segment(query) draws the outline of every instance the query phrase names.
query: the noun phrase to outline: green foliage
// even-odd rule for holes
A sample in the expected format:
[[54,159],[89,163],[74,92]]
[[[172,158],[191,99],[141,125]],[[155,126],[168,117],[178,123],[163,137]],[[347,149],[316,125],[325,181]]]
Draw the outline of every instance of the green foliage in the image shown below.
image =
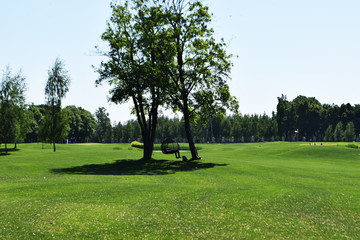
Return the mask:
[[351,144],[347,144],[346,147],[356,149],[360,148],[359,147],[359,145],[353,143]]
[[291,102],[287,100],[285,95],[281,95],[283,96],[278,98],[277,113],[277,118],[279,129],[279,135],[282,136],[290,137],[289,134],[293,135],[295,130],[299,132],[302,137],[309,139],[316,135],[320,127],[321,118],[322,106],[315,98],[310,98],[303,96],[298,96]]
[[69,129],[68,137],[67,137],[71,143],[80,143],[89,142],[90,138],[93,134],[95,130],[96,122],[95,117],[88,111],[80,107],[72,106],[67,106],[64,110],[66,113],[69,119]]
[[[169,56],[172,58],[165,66],[165,70],[170,75],[170,81],[167,90],[169,99],[166,103],[175,111],[181,111],[184,117],[184,123],[186,136],[191,150],[193,159],[198,158],[193,141],[193,134],[191,130],[191,124],[197,119],[205,123],[214,115],[223,116],[228,108],[236,113],[238,109],[238,102],[230,93],[229,87],[227,83],[232,64],[230,60],[231,56],[226,53],[226,45],[223,40],[217,42],[213,36],[214,30],[208,26],[211,24],[211,15],[208,7],[203,5],[201,1],[187,1],[189,0],[168,1],[154,0],[155,5],[162,6],[165,19],[165,27],[169,33],[165,43],[166,49],[173,49]],[[157,47],[162,48],[163,44]]]
[[133,141],[132,143],[131,141],[131,146],[137,148],[143,149],[144,148],[144,144],[137,141]]
[[[300,139],[304,137],[309,140],[315,136],[318,139],[323,139],[327,141],[333,141],[335,137],[339,141],[354,141],[360,130],[360,105],[342,104],[341,106],[325,104],[321,104],[315,98],[311,97],[298,96],[292,101],[288,101],[285,95],[278,98],[277,112],[276,116],[279,130],[279,136],[287,136],[287,140],[293,134],[295,130],[299,132]],[[338,136],[333,136],[333,133],[331,133],[330,126],[335,127],[340,121],[343,125],[341,131],[338,127],[337,132]],[[347,130],[342,129],[345,125]]]
[[50,106],[61,106],[61,102],[64,97],[69,90],[70,81],[70,77],[68,75],[68,71],[64,68],[64,63],[58,58],[57,57],[52,67],[48,71],[48,79],[45,88],[46,104]]
[[342,122],[338,122],[338,123],[335,128],[334,133],[334,137],[335,141],[341,142],[344,141],[344,135],[343,126]]
[[325,139],[324,141],[330,142],[334,140],[334,134],[332,125],[329,125],[325,132]]
[[40,141],[40,137],[39,136],[41,130],[41,126],[45,123],[43,123],[44,119],[46,105],[35,105],[31,104],[33,105],[29,105],[27,111],[30,118],[30,122],[29,131],[26,135],[26,137],[25,141],[28,142],[36,142]]
[[[104,54],[108,59],[101,62],[100,66],[97,70],[99,77],[96,83],[100,84],[106,81],[112,88],[110,92],[111,96],[111,101],[120,104],[132,100],[134,107],[133,112],[136,116],[141,130],[141,134],[144,142],[144,159],[151,159],[152,149],[157,122],[158,110],[159,106],[166,100],[167,94],[165,90],[169,81],[168,76],[164,70],[164,63],[168,57],[166,45],[162,43],[167,40],[167,29],[163,27],[163,21],[160,15],[160,8],[152,5],[145,1],[137,1],[133,0],[122,4],[111,3],[112,15],[108,22],[106,31],[102,34],[102,40],[108,44],[109,48]],[[158,50],[161,45],[161,51]]]
[[[69,125],[69,119],[67,113],[57,106],[52,107],[47,105],[45,108],[44,117],[42,123],[40,127],[39,136],[40,140],[46,142],[55,144],[56,143],[63,143],[66,138],[67,138],[69,130],[70,130]],[[56,151],[56,149],[53,150]]]
[[355,140],[355,135],[356,137],[354,124],[353,122],[349,122],[346,126],[345,133],[344,131],[345,140],[349,142],[351,142]]
[[62,98],[64,98],[69,89],[70,79],[65,69],[62,61],[58,57],[54,63],[52,67],[48,72],[48,79],[46,84],[45,89],[46,104],[44,120],[40,132],[40,136],[42,140],[53,143],[54,153],[56,149],[55,143],[64,141],[68,134],[69,127],[68,122],[68,117],[66,113],[62,111],[61,104]]
[[15,142],[23,138],[27,130],[28,125],[26,121],[25,110],[25,93],[26,89],[25,78],[20,71],[17,73],[12,75],[10,67],[7,67],[3,74],[0,89],[0,143],[6,144],[11,142]]
[[113,129],[111,125],[111,121],[109,117],[109,115],[104,107],[101,107],[97,109],[95,113],[96,121],[95,129],[93,139],[95,142],[104,143],[111,143],[113,139]]
[[227,82],[232,64],[229,60],[231,56],[226,54],[224,41],[218,43],[213,36],[213,30],[207,26],[211,23],[211,16],[208,8],[199,1],[166,1],[158,0],[140,1],[134,0],[119,4],[111,4],[113,12],[106,31],[102,34],[102,39],[109,44],[109,49],[104,55],[108,57],[108,61],[103,61],[97,70],[99,77],[97,84],[107,81],[113,88],[111,92],[111,102],[122,103],[132,100],[134,105],[134,110],[140,126],[145,146],[144,152],[151,152],[157,121],[157,114],[159,106],[164,106],[183,113],[187,138],[193,153],[193,158],[197,157],[193,143],[190,124],[197,118],[205,122],[213,115],[224,115],[227,109],[237,111],[238,104],[235,98],[231,96]]

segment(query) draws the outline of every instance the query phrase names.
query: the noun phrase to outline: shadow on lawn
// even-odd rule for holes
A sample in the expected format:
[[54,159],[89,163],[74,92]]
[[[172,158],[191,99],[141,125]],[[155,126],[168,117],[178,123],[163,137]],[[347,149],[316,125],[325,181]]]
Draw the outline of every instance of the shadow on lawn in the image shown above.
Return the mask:
[[56,173],[73,174],[96,175],[158,175],[175,174],[176,172],[191,171],[213,168],[217,166],[227,166],[227,164],[223,164],[205,163],[194,161],[185,162],[181,161],[155,160],[148,161],[136,160],[118,160],[113,163],[97,164],[92,164],[67,168],[51,169],[51,172]]
[[10,155],[12,152],[16,152],[20,150],[17,148],[18,149],[12,148],[8,148],[7,151],[8,152],[7,155],[5,149],[1,148],[0,151],[0,156]]

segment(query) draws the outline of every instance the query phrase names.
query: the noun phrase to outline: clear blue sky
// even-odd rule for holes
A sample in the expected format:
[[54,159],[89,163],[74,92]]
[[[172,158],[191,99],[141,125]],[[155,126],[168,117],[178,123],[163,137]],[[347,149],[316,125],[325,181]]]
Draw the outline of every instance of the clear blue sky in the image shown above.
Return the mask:
[[[238,56],[233,59],[234,64],[230,85],[232,94],[238,98],[242,114],[265,113],[269,114],[276,109],[277,97],[286,94],[290,100],[299,95],[317,98],[321,103],[338,104],[345,103],[360,104],[360,0],[305,0],[299,1],[277,0],[204,0],[213,14],[213,25],[217,39],[223,37],[229,44],[228,52]],[[103,106],[108,109],[112,121],[125,121],[134,117],[130,116],[129,105],[120,106],[108,103],[106,98],[108,86],[95,87],[96,74],[91,66],[98,65],[101,59],[94,50],[94,45],[101,45],[100,35],[106,28],[106,22],[111,13],[108,0],[15,0],[0,2],[0,69],[4,70],[8,64],[15,71],[22,70],[28,80],[27,102],[38,104],[44,103],[44,88],[47,78],[47,71],[58,56],[63,60],[72,80],[69,92],[62,105],[78,105],[92,112]]]

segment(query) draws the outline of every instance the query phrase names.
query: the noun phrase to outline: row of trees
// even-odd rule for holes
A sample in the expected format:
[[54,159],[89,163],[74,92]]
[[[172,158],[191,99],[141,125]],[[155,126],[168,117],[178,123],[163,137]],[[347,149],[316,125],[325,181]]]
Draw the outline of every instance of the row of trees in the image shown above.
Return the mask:
[[[237,114],[223,117],[211,117],[207,124],[195,123],[192,128],[194,142],[242,142],[284,140],[311,140],[328,141],[354,141],[359,133],[355,126],[359,126],[360,115],[359,105],[344,104],[340,106],[324,104],[316,107],[322,111],[317,114],[301,113],[320,117],[310,121],[306,118],[301,119],[309,124],[318,124],[318,119],[320,128],[316,129],[312,126],[298,122],[292,123],[293,128],[286,130],[281,134],[278,124],[281,115],[284,119],[299,119],[299,115],[295,117],[294,113],[300,114],[295,108],[299,106],[299,100],[318,103],[317,99],[300,96],[292,101],[287,101],[283,95],[279,100],[279,106],[285,101],[294,109],[288,112],[288,116],[273,113],[272,117],[265,115],[241,115]],[[72,143],[95,142],[105,143],[118,142],[130,142],[134,140],[142,140],[141,128],[136,120],[130,120],[124,123],[112,123],[105,108],[100,108],[93,114],[83,108],[74,106],[68,106],[61,110],[63,118],[63,125],[62,135],[56,142],[68,142]],[[2,137],[2,143],[15,142],[36,142],[49,140],[43,128],[47,118],[48,105],[31,105],[27,106],[7,103],[6,108],[1,105],[1,113],[11,112],[16,114],[0,115],[3,122],[1,126],[2,136],[8,136],[7,140]],[[158,125],[155,135],[155,142],[159,143],[166,138],[176,138],[179,142],[186,141],[186,133],[184,127],[184,119],[159,116]],[[299,129],[315,129],[315,133],[308,136]],[[330,125],[326,129],[324,124],[330,121]],[[22,74],[17,74],[12,77],[18,78]],[[329,111],[338,113],[329,115]],[[326,120],[324,116],[332,116]],[[311,113],[313,108],[308,108]],[[8,72],[7,76],[12,76]],[[331,124],[338,122],[334,126]],[[6,135],[9,131],[11,134]]]
[[[333,127],[331,123],[322,133],[320,129],[315,130],[316,134],[307,136],[300,131],[300,125],[295,124],[293,130],[284,131],[283,136],[279,130],[278,124],[279,116],[275,112],[271,117],[267,115],[242,115],[238,114],[222,117],[211,117],[206,125],[199,122],[192,125],[193,139],[194,143],[211,142],[241,142],[276,141],[280,140],[293,141],[299,140],[320,141],[354,141],[360,132],[354,126],[359,124],[359,119],[353,114],[346,114],[347,122],[344,118],[344,111],[339,110],[339,120]],[[114,142],[130,142],[134,140],[142,140],[141,128],[136,120],[130,120],[126,122],[112,123],[105,108],[101,108],[97,109],[94,115],[81,107],[67,106],[63,110],[68,120],[68,134],[64,137],[63,142],[67,139],[70,143],[91,142],[109,143]],[[158,119],[158,125],[155,134],[155,143],[159,143],[163,140],[169,138],[174,138],[181,142],[187,141],[183,118],[171,118],[161,115]],[[30,105],[26,114],[33,117],[29,131],[26,135],[25,142],[36,142],[41,140],[39,133],[39,129],[44,118],[45,105],[37,106]],[[348,104],[344,104],[340,106],[332,105],[332,108],[337,109],[349,109],[354,113],[359,106],[352,106]],[[287,115],[288,119],[297,119]],[[305,125],[305,129],[314,127]],[[308,98],[311,102],[315,98]],[[330,106],[326,104],[321,106]]]
[[292,101],[287,100],[286,96],[282,95],[278,100],[276,119],[278,124],[278,130],[279,136],[290,140],[295,137],[298,139],[333,141],[354,141],[360,132],[360,105],[343,104],[340,106],[337,105],[321,104],[316,98],[312,97],[298,96]]
[[[25,100],[25,95],[26,87],[25,78],[21,72],[14,74],[8,66],[3,74],[0,89],[0,143],[4,143],[6,155],[8,151],[7,144],[11,142],[15,142],[15,149],[17,142],[24,141],[31,125],[31,121],[35,118],[31,111],[26,109]],[[66,136],[68,124],[66,115],[62,112],[61,101],[69,89],[70,78],[69,78],[61,60],[57,58],[53,66],[48,70],[48,80],[45,87],[45,104],[42,109],[41,123],[37,132],[40,140],[53,143],[54,151],[56,151],[56,147],[55,143],[60,141]]]
[[[353,141],[358,140],[360,132],[360,105],[343,104],[339,106],[334,104],[321,104],[316,98],[312,97],[299,96],[292,101],[288,101],[284,95],[278,98],[277,112],[269,116],[265,114],[261,115],[243,115],[237,114],[221,117],[210,117],[205,125],[201,122],[194,123],[191,127],[194,142],[231,142],[274,141],[278,140],[283,141]],[[185,132],[183,127],[185,119],[162,117],[158,118],[158,126],[154,138],[160,141],[169,137],[175,138],[179,141],[187,141]],[[140,130],[135,121],[130,121],[123,125],[119,123],[116,127],[118,133],[114,135],[115,141],[121,141],[125,142],[129,139],[134,139],[141,138]]]
[[[129,120],[124,123],[112,123],[105,108],[101,107],[93,114],[81,107],[72,106],[68,106],[62,109],[63,123],[62,137],[57,142],[81,143],[88,142],[110,143],[115,142],[119,142],[123,143],[138,140],[142,141],[141,128],[136,120]],[[263,136],[267,140],[271,140],[272,136],[277,136],[277,128],[276,121],[266,115],[247,115],[243,116],[239,115],[233,115],[223,118],[215,117],[210,119],[207,124],[197,123],[192,126],[193,138],[194,142],[225,142],[260,141]],[[37,142],[46,141],[47,137],[42,129],[46,121],[48,105],[29,105],[23,110],[23,114],[27,116],[26,124],[22,126],[24,133],[22,139],[18,139],[18,142]],[[181,142],[187,142],[183,118],[172,118],[160,116],[158,120],[158,126],[155,135],[155,142],[159,143],[163,140],[169,138],[174,138]]]

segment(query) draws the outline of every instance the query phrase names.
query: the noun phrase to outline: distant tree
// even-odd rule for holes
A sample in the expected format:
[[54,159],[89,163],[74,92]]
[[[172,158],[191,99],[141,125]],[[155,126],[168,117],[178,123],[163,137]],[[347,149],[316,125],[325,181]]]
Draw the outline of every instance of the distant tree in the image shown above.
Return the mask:
[[241,115],[237,114],[233,116],[233,122],[231,130],[231,134],[235,139],[235,141],[240,142],[243,133],[242,132],[242,127],[241,123],[242,119]]
[[329,142],[333,141],[334,135],[333,129],[332,125],[329,125],[325,132],[325,138],[324,140],[328,142]]
[[31,131],[31,125],[33,117],[33,114],[29,111],[27,110],[25,106],[20,106],[22,107],[17,107],[15,111],[16,113],[17,119],[17,123],[15,144],[15,148],[17,148],[17,143],[24,142],[28,133]]
[[345,140],[349,142],[355,141],[356,136],[355,131],[354,123],[353,122],[349,122],[346,126],[345,133],[344,131]]
[[295,128],[299,130],[301,136],[304,136],[309,139],[316,135],[320,128],[320,120],[321,113],[323,108],[319,101],[312,97],[306,97],[301,95],[297,97],[291,102],[295,111]]
[[29,128],[30,128],[27,134],[26,135],[25,142],[36,142],[40,141],[39,135],[41,128],[43,124],[45,112],[45,105],[37,105],[31,104],[33,105],[29,105],[27,111],[29,112],[28,114],[30,118],[30,123]]
[[133,120],[129,120],[123,125],[122,132],[122,137],[124,140],[124,142],[131,142],[133,140],[137,140],[135,139],[139,136],[135,135],[135,126],[139,123]]
[[95,113],[96,121],[94,136],[96,142],[105,143],[111,143],[113,138],[113,130],[111,125],[111,121],[109,117],[109,115],[104,107],[102,107],[97,109]]
[[25,115],[22,113],[25,109],[25,92],[26,88],[25,79],[21,72],[13,75],[11,71],[10,67],[7,67],[3,74],[0,91],[0,142],[5,144],[5,149],[6,155],[8,152],[7,143],[14,142],[19,138],[22,133],[22,128],[26,126],[21,122],[25,121],[24,119]]
[[122,142],[124,141],[123,136],[123,126],[121,122],[117,123],[114,123],[113,126],[113,133],[114,141],[117,142]]
[[220,128],[221,134],[220,132],[221,137],[224,137],[225,139],[225,141],[229,141],[231,129],[231,123],[228,117],[225,116],[221,121],[220,124]]
[[67,137],[71,142],[78,143],[88,142],[89,140],[92,136],[94,132],[96,123],[95,118],[90,112],[80,107],[72,106],[67,106],[64,110],[66,113],[68,117],[69,121],[69,130],[68,137]]
[[296,115],[295,110],[292,103],[288,101],[286,95],[282,95],[281,97],[278,97],[277,112],[277,119],[279,134],[280,137],[286,137],[289,141],[289,134],[293,132],[296,128]]
[[277,139],[278,139],[278,125],[276,119],[276,113],[274,112],[272,112],[272,116],[270,120],[271,121],[270,126],[268,130],[268,137],[272,139],[272,138]]
[[340,142],[344,141],[344,133],[343,126],[342,122],[338,122],[338,123],[335,128],[334,133],[334,140]]
[[48,72],[48,79],[45,87],[46,105],[45,119],[42,129],[41,134],[43,138],[53,144],[53,149],[56,153],[56,142],[61,142],[66,138],[68,130],[68,120],[66,114],[62,110],[61,106],[61,102],[64,97],[69,90],[70,80],[67,70],[64,68],[64,64],[58,57],[54,63],[52,67]]
[[360,130],[360,105],[355,105],[354,108],[354,115],[353,120],[356,133],[357,136],[359,136]]

